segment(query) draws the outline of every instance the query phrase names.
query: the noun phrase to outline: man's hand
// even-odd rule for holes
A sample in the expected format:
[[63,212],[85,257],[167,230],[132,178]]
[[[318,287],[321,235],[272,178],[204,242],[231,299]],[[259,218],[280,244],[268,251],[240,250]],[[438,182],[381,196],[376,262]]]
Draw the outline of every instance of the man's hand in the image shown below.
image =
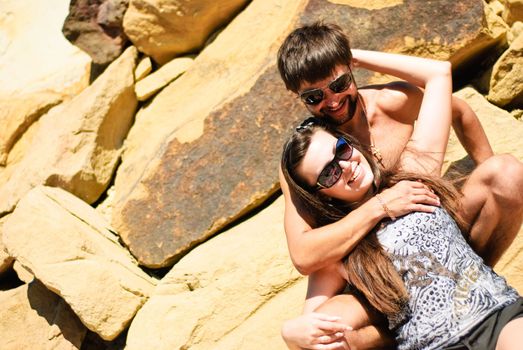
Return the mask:
[[340,318],[338,317],[320,313],[309,313],[285,322],[282,328],[282,336],[288,345],[294,345],[304,349],[323,350],[350,350],[344,338],[344,332],[348,329],[352,329],[344,324],[339,322]]

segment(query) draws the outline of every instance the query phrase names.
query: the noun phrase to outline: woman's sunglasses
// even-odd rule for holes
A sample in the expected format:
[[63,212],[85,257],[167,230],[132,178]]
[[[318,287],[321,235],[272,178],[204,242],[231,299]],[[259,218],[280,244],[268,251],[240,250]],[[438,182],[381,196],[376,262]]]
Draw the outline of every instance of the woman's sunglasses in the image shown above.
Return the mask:
[[324,98],[325,94],[324,89],[328,88],[334,93],[340,93],[348,89],[351,84],[353,80],[352,74],[349,69],[349,71],[341,75],[337,78],[329,83],[326,87],[321,88],[317,88],[305,91],[299,94],[299,96],[305,104],[311,105],[315,105],[320,103]]
[[336,143],[335,154],[333,160],[328,163],[323,169],[320,174],[317,180],[314,190],[326,189],[332,187],[340,178],[342,174],[342,170],[339,164],[339,160],[349,160],[352,156],[353,152],[353,148],[352,144],[343,137],[339,137]]

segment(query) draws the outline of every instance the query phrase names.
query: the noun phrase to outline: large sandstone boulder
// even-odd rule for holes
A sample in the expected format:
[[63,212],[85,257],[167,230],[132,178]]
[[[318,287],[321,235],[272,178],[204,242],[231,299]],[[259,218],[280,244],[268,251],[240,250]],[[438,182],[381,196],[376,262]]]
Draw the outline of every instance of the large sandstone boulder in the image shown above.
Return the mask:
[[86,333],[86,329],[64,301],[55,294],[46,289],[40,282],[36,281],[8,291],[0,291],[0,335],[0,348],[4,350],[37,349],[74,350],[81,348],[82,341]]
[[34,186],[42,184],[64,188],[90,203],[94,202],[108,186],[120,156],[121,147],[133,120],[137,102],[134,92],[134,84],[133,75],[137,53],[135,47],[130,47],[119,59],[113,62],[98,80],[71,100],[54,108],[40,119],[39,128],[24,158],[17,164],[16,169],[5,184],[0,189],[0,215],[12,211],[18,200]]
[[[354,47],[418,54],[464,62],[482,50],[501,41],[505,32],[494,34],[485,15],[486,4],[480,0],[467,0],[466,4],[417,1],[411,0],[381,8],[367,8],[359,1],[357,6],[316,0],[287,2],[255,0],[200,53],[186,73],[157,94],[153,100],[139,111],[126,143],[126,150],[116,178],[113,223],[127,246],[143,265],[154,268],[171,265],[193,247],[262,202],[278,188],[277,169],[283,142],[294,125],[305,116],[306,110],[292,94],[285,91],[275,65],[276,52],[284,37],[300,23],[326,18],[341,25],[350,34]],[[363,84],[371,81],[369,74],[358,72],[358,83]]]
[[162,64],[179,55],[200,49],[212,32],[229,21],[248,1],[244,0],[132,0],[124,18],[124,30],[128,37],[139,50],[154,58],[158,63]]
[[[69,0],[58,0],[47,3],[39,0],[3,0],[0,6],[0,123],[0,165],[6,165],[7,156],[14,144],[31,124],[53,106],[77,94],[88,86],[91,60],[88,55],[72,45],[61,34],[61,26],[67,14]],[[35,65],[35,57],[39,59]]]
[[262,202],[278,189],[277,167],[279,160],[281,143],[298,119],[303,117],[304,111],[291,94],[285,91],[274,66],[275,40],[293,25],[291,13],[297,12],[298,2],[259,1],[254,2],[231,23],[197,58],[192,66],[179,78],[162,90],[151,102],[138,112],[135,123],[126,141],[126,150],[116,178],[113,217],[113,225],[133,254],[143,265],[156,268],[170,265],[197,244]]
[[130,0],[71,0],[69,9],[69,13],[63,24],[63,32],[65,37],[92,57],[93,63],[99,66],[104,67],[115,59],[123,52],[124,46],[128,41],[123,31],[123,18]]
[[[491,104],[480,94],[472,88],[468,87],[457,92],[456,95],[466,101],[472,108],[478,116],[494,150],[497,154],[509,153],[515,156],[523,162],[523,123],[514,119],[511,114]],[[517,289],[519,293],[523,293],[523,278],[521,261],[523,261],[523,226],[519,232],[517,237],[506,253],[502,257],[495,267],[497,272],[507,278],[508,282]],[[457,138],[453,132],[450,139],[446,157],[447,164],[453,162],[458,163],[458,168],[461,164],[461,171],[467,172],[471,170],[472,162],[467,160],[466,153],[459,143]]]
[[523,107],[523,34],[520,34],[511,44],[509,48],[504,53],[496,63],[493,68],[490,83],[490,88],[487,96],[488,100],[499,106]]
[[288,253],[283,228],[283,197],[279,197],[275,202],[252,218],[225,232],[193,250],[175,265],[159,284],[154,294],[138,313],[131,325],[127,339],[127,349],[229,349],[272,349],[285,348],[280,336],[280,329],[284,319],[300,314],[305,294],[305,284],[301,283],[295,288],[295,284],[302,279],[291,263]]
[[128,325],[138,310],[146,301],[154,286],[153,280],[140,269],[128,252],[119,244],[118,239],[109,229],[109,224],[87,204],[61,189],[41,186],[32,190],[21,200],[16,209],[9,217],[3,227],[3,239],[9,253],[48,288],[65,299],[86,327],[100,335],[103,339],[110,340],[119,335]]

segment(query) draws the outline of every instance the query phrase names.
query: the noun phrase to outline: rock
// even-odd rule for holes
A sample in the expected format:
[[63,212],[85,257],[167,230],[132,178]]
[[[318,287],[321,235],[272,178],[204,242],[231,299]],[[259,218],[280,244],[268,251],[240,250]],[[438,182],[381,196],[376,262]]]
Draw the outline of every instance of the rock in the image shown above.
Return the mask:
[[139,61],[134,73],[135,82],[137,82],[141,80],[147,76],[152,70],[152,63],[150,57],[146,56]]
[[[134,318],[128,333],[126,349],[229,349],[285,349],[279,330],[284,319],[299,314],[303,303],[306,284],[301,282],[295,289],[296,283],[304,280],[293,267],[288,254],[283,227],[283,217],[284,201],[281,195],[274,203],[253,217],[196,248],[178,262],[160,282],[155,292]],[[176,325],[175,327],[166,327],[166,323]]]
[[490,82],[490,87],[487,99],[498,106],[519,107],[523,107],[523,34],[520,34],[512,43],[499,59],[494,66]]
[[31,93],[16,97],[11,97],[4,100],[0,100],[0,122],[3,126],[0,130],[0,165],[5,166],[7,162],[8,155],[14,145],[33,123],[41,116],[54,106],[62,102],[64,96],[54,93],[40,92],[42,93]]
[[126,328],[138,310],[147,299],[154,286],[154,281],[140,269],[127,251],[118,243],[118,239],[109,229],[108,223],[91,207],[79,199],[61,189],[41,186],[33,189],[21,200],[16,209],[9,217],[4,226],[3,238],[8,251],[23,267],[27,269],[48,288],[62,297],[70,306],[85,326],[106,340],[113,340]]
[[225,29],[216,40],[201,53],[187,72],[165,88],[145,107],[137,114],[136,121],[126,141],[122,164],[117,173],[113,214],[113,225],[138,261],[145,266],[157,268],[170,265],[197,244],[262,202],[278,189],[277,168],[280,156],[280,146],[298,120],[304,116],[304,109],[289,92],[285,91],[274,65],[276,49],[275,40],[293,25],[291,13],[296,12],[296,2],[289,2],[282,8],[275,1],[258,1],[254,2]]
[[[12,147],[30,125],[53,106],[77,94],[88,86],[91,61],[89,56],[73,46],[63,38],[60,28],[67,13],[68,0],[58,0],[48,4],[39,0],[20,1],[16,0],[4,0],[1,5],[0,22],[0,126],[0,165],[6,165],[7,156]],[[38,64],[34,64],[34,57],[38,57]]]
[[[466,101],[471,107],[477,115],[483,127],[493,149],[496,154],[507,153],[511,154],[523,161],[523,140],[520,135],[523,135],[523,124],[514,119],[510,113],[490,103],[479,93],[471,87],[466,87],[455,93],[456,96]],[[452,130],[443,169],[447,169],[450,162],[455,162],[467,156],[466,152],[455,135]],[[467,169],[472,171],[472,168]]]
[[134,45],[142,52],[150,56],[161,65],[179,55],[199,50],[214,30],[227,23],[243,7],[249,2],[245,0],[194,0],[190,1],[182,0],[132,0],[125,15],[123,24],[125,32]]
[[[115,180],[116,190],[112,222],[135,257],[145,266],[155,268],[170,266],[193,247],[262,202],[278,188],[277,170],[283,142],[294,125],[306,115],[306,111],[293,94],[285,91],[275,65],[276,52],[284,37],[300,22],[309,22],[319,18],[327,18],[342,25],[348,32],[353,33],[352,41],[355,47],[404,52],[448,59],[461,63],[501,40],[505,32],[496,37],[486,24],[485,10],[488,6],[482,0],[467,0],[465,4],[415,1],[411,0],[392,7],[369,9],[314,0],[288,3],[255,0],[198,55],[191,69],[156,95],[153,101],[139,111],[126,143],[126,150]],[[370,74],[358,72],[358,83],[363,84],[372,81]]]
[[34,275],[27,269],[22,265],[19,262],[15,261],[13,265],[13,269],[15,272],[19,280],[25,283],[31,283],[34,279]]
[[1,279],[1,275],[12,267],[14,260],[8,253],[2,239],[3,225],[5,221],[6,218],[0,218],[0,277]]
[[108,186],[120,156],[121,147],[133,120],[137,102],[134,92],[134,84],[133,75],[137,53],[135,48],[131,47],[117,60],[90,86],[73,99],[54,108],[40,119],[39,128],[26,155],[17,165],[16,170],[0,189],[0,215],[12,211],[19,199],[32,188],[40,184],[64,188],[90,203],[94,202]]
[[503,0],[504,10],[502,16],[503,19],[510,25],[517,21],[523,21],[523,0]]
[[12,174],[16,172],[17,165],[20,163],[26,154],[39,128],[40,125],[39,120],[34,121],[15,143],[9,152],[6,163],[5,167],[0,167],[0,188],[6,184],[10,178]]
[[[504,153],[508,153],[512,154],[522,161],[523,161],[523,124],[512,117],[511,114],[491,104],[480,94],[470,87],[466,87],[455,94],[457,96],[465,100],[472,108],[478,116],[496,154]],[[500,261],[496,264],[495,269],[498,273],[505,277],[509,283],[518,290],[520,294],[523,292],[523,277],[521,264],[516,262],[523,261],[523,226],[518,233],[517,237],[508,250],[502,257]],[[466,153],[459,143],[457,137],[452,132],[447,151],[446,160],[447,164],[454,161],[453,167],[461,168],[463,173],[472,170],[473,163],[466,158]]]
[[65,37],[75,45],[90,55],[94,64],[104,67],[113,61],[122,53],[126,43],[128,42],[127,38],[123,31],[123,18],[130,0],[71,0],[69,9],[69,13],[63,24],[63,33]]
[[500,1],[496,0],[492,1],[489,1],[488,4],[489,6],[497,16],[502,16],[502,14],[504,10],[504,6]]
[[138,100],[142,101],[146,100],[182,74],[188,69],[190,68],[194,60],[189,57],[179,57],[181,58],[176,58],[167,63],[155,72],[136,83],[135,90]]
[[0,347],[4,350],[35,349],[80,350],[86,330],[67,304],[59,297],[45,288],[40,282],[36,281],[8,291],[0,291],[0,335]]

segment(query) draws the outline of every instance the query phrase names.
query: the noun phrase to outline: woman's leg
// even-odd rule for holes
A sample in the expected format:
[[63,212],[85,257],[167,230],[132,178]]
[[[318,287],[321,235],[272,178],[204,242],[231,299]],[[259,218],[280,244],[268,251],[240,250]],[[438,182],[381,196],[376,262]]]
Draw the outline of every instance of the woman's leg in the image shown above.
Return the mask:
[[332,298],[317,308],[315,311],[335,316],[341,317],[341,322],[353,328],[353,331],[346,331],[345,338],[349,346],[350,350],[377,349],[396,349],[395,341],[387,329],[384,317],[376,312],[370,311],[370,307],[351,294],[342,294]]
[[518,350],[522,348],[523,344],[523,317],[520,317],[511,321],[504,326],[499,336],[497,343],[496,350]]

